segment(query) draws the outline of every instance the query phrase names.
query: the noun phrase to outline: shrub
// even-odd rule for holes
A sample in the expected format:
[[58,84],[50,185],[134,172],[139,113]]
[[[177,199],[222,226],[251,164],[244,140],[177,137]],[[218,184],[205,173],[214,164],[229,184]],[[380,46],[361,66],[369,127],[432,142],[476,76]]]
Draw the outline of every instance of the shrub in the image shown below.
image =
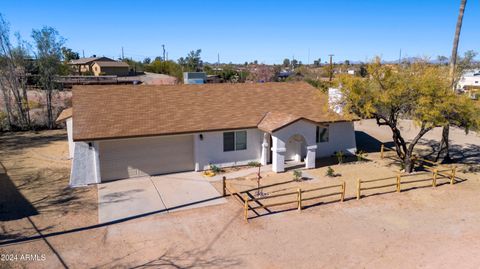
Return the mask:
[[367,153],[365,151],[361,150],[356,152],[357,160],[357,161],[361,162],[359,161],[364,161],[366,156],[367,156]]
[[295,181],[299,181],[301,179],[302,175],[302,171],[300,170],[294,170],[293,173],[294,179]]
[[209,166],[211,171],[215,173],[216,174],[220,173],[221,171],[221,170],[217,165],[211,164]]
[[326,176],[331,177],[335,177],[335,173],[334,169],[329,166],[327,169]]
[[339,151],[334,154],[336,155],[338,162],[338,164],[342,164],[343,162],[344,155],[343,151]]

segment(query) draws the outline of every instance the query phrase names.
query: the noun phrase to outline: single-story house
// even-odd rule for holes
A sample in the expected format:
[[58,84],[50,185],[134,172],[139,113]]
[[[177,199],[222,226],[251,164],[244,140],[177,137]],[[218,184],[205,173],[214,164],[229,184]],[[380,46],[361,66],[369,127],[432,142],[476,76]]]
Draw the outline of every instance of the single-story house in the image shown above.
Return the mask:
[[110,58],[106,57],[90,57],[86,58],[71,60],[68,64],[74,68],[78,74],[90,73],[96,76],[104,75],[108,75],[125,76],[129,74],[130,67],[127,63],[123,62],[116,61]]
[[252,161],[257,161],[264,165],[271,163],[273,172],[284,172],[286,161],[304,162],[305,168],[314,168],[316,158],[330,156],[337,151],[353,154],[356,150],[353,120],[329,109],[328,96],[305,82],[288,83],[257,83],[143,86],[122,85],[100,86],[81,86],[73,90],[73,108],[69,130],[69,140],[74,148],[70,185],[76,186],[134,177],[188,171],[200,171],[208,169],[211,163],[221,167],[244,165]]
[[124,62],[112,61],[95,61],[92,66],[92,71],[95,76],[107,75],[126,76],[130,73],[129,72],[130,68],[128,64]]
[[73,67],[74,67],[76,71],[80,74],[88,72],[93,72],[91,67],[95,61],[101,61],[106,62],[104,61],[109,61],[113,62],[114,60],[110,58],[106,57],[85,57],[87,58],[82,58],[71,60],[68,64]]

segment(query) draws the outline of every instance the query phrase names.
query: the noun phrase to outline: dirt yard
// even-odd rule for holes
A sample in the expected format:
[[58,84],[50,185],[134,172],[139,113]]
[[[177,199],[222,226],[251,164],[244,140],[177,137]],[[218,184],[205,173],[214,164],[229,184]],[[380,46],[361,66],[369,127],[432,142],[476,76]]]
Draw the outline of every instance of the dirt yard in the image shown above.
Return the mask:
[[[332,159],[321,160],[320,168],[304,171],[305,181],[287,184],[290,189],[314,187],[347,182],[346,201],[342,202],[318,203],[324,201],[312,201],[312,206],[298,212],[295,207],[286,207],[256,218],[252,211],[248,225],[243,220],[242,207],[230,197],[227,204],[165,214],[156,214],[106,226],[88,227],[97,223],[96,187],[68,189],[69,164],[65,132],[61,131],[8,135],[0,136],[0,160],[6,171],[0,172],[1,180],[0,213],[1,241],[57,232],[58,234],[34,240],[0,245],[0,253],[12,255],[30,254],[45,258],[38,261],[0,262],[0,267],[59,268],[142,268],[151,267],[174,268],[341,268],[347,267],[384,268],[480,268],[480,205],[478,195],[480,191],[480,175],[467,167],[477,167],[480,156],[480,140],[477,134],[466,135],[455,129],[451,135],[456,159],[469,164],[460,166],[466,173],[458,172],[456,185],[443,184],[447,179],[439,179],[439,187],[433,188],[427,182],[415,184],[398,194],[391,188],[369,191],[359,200],[355,200],[355,182],[357,178],[370,179],[396,175],[399,168],[391,159],[380,159],[378,151],[380,143],[390,141],[388,130],[377,127],[368,120],[356,124],[358,147],[368,152],[368,162],[350,162],[339,165]],[[282,174],[264,173],[262,181],[264,185],[293,179],[290,171]],[[252,176],[230,180],[236,187],[245,189],[256,186],[256,178]],[[439,130],[435,130],[423,142],[419,153],[426,154],[435,146],[433,140],[439,138]],[[325,177],[327,166],[332,167],[339,176]],[[403,128],[409,135],[414,133],[414,127],[407,123]],[[215,186],[221,189],[218,181]]]

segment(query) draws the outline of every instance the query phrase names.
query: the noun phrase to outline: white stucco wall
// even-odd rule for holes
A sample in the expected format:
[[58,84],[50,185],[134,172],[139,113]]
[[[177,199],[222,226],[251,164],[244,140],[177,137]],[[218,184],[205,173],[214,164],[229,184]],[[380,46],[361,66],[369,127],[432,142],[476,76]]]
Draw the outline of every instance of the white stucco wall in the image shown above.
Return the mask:
[[85,142],[74,142],[74,157],[72,163],[71,173],[70,178],[70,186],[74,187],[78,187],[85,186],[89,184],[94,184],[100,182],[99,164],[98,155],[98,143],[92,142],[90,148],[89,143]]
[[329,124],[329,138],[328,142],[317,143],[316,156],[317,158],[330,156],[334,154],[334,152],[342,150],[345,154],[354,154],[356,150],[356,144],[354,126],[354,122],[340,122]]
[[[228,131],[199,133],[194,135],[194,150],[195,170],[198,171],[209,169],[209,164],[211,163],[220,167],[224,167],[240,165],[244,165],[251,161],[260,161],[263,138],[263,132],[258,129],[245,129],[247,132],[247,150],[230,151],[224,152],[223,149],[223,133]],[[203,134],[203,140],[200,140],[200,134]],[[234,131],[242,131],[240,130],[231,130]]]
[[314,145],[316,136],[316,125],[308,121],[301,120],[294,123],[284,127],[272,134],[280,139],[278,146],[282,148],[286,148],[285,142],[289,140],[293,135],[298,134],[303,136],[307,145]]
[[[287,154],[295,154],[302,153],[301,156],[296,156],[295,160],[301,161],[305,161],[305,168],[314,168],[315,166],[316,151],[315,150],[317,146],[315,141],[316,131],[316,125],[309,121],[304,120],[300,120],[284,127],[272,134],[272,149],[273,153],[272,170],[275,172],[284,172],[284,161],[293,156],[287,156]],[[303,137],[304,142],[299,142],[295,147],[288,143],[292,137],[298,135]],[[303,156],[303,152],[305,152],[305,160],[300,160]],[[292,148],[292,147],[297,149],[292,151],[287,149]]]
[[66,120],[67,133],[68,141],[69,153],[69,157],[71,160],[74,156],[74,148],[75,148],[73,140],[73,124],[72,117],[71,117]]

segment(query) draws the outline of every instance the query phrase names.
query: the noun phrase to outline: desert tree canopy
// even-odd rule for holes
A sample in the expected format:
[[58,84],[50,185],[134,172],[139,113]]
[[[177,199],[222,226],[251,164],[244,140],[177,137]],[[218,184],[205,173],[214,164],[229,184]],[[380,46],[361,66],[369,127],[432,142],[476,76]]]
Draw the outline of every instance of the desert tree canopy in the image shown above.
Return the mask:
[[[434,128],[451,124],[463,128],[467,131],[473,128],[478,128],[480,111],[467,97],[457,95],[450,90],[451,82],[447,68],[443,66],[435,66],[423,61],[419,61],[404,65],[390,65],[382,64],[378,58],[367,66],[369,76],[364,78],[345,75],[339,77],[340,86],[343,93],[343,102],[345,109],[363,118],[374,118],[378,125],[385,125],[391,129],[397,155],[401,158],[407,172],[411,172],[413,168],[411,161],[414,147],[425,134]],[[400,119],[412,119],[420,128],[418,134],[407,144],[398,126]]]

